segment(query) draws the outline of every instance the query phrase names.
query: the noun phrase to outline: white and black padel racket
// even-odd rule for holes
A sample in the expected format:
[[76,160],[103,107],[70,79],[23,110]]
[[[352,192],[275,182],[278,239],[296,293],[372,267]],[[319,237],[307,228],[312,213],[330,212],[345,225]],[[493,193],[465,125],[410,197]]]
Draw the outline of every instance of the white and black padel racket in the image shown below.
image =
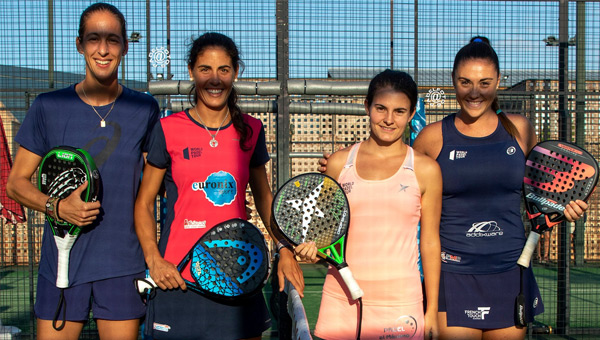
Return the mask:
[[346,285],[354,301],[362,296],[363,292],[355,280],[345,260],[344,247],[350,219],[350,211],[347,198],[341,186],[332,178],[326,175],[318,173],[307,173],[292,178],[279,189],[274,198],[272,206],[273,217],[277,226],[290,243],[297,245],[310,241],[314,241],[318,250],[318,255],[323,258],[338,270]]
[[[81,199],[86,202],[95,202],[98,198],[100,187],[100,175],[92,158],[85,150],[66,146],[60,146],[52,149],[44,156],[40,164],[38,174],[38,187],[40,191],[52,197],[65,198],[86,181],[88,182],[87,188],[82,192]],[[64,318],[66,314],[66,304],[62,290],[69,286],[69,266],[70,252],[81,231],[80,227],[67,222],[55,219],[51,216],[46,215],[46,219],[51,227],[58,252],[57,275],[56,286],[61,289],[61,296],[53,323],[53,327],[58,330],[64,327]],[[56,324],[60,307],[64,303],[63,313],[63,322],[60,327]]]
[[[236,218],[217,224],[206,232],[194,245],[177,266],[179,273],[189,269],[193,281],[185,280],[186,286],[191,290],[215,299],[228,300],[241,299],[253,296],[262,289],[268,278],[270,271],[270,258],[266,242],[263,233],[250,222]],[[137,289],[140,294],[149,294],[157,287],[156,283],[150,278],[134,280]]]
[[[517,262],[521,269],[521,277],[523,269],[529,267],[530,261],[542,232],[549,230],[555,225],[565,220],[564,209],[570,201],[581,200],[586,201],[594,191],[598,181],[598,165],[595,159],[585,150],[574,144],[562,141],[551,140],[539,143],[535,146],[527,157],[523,188],[523,193],[526,211],[531,224],[531,230],[521,255]],[[524,298],[522,292],[522,279],[521,282],[521,292],[517,298],[516,307],[516,321],[521,325],[525,326],[524,311]]]

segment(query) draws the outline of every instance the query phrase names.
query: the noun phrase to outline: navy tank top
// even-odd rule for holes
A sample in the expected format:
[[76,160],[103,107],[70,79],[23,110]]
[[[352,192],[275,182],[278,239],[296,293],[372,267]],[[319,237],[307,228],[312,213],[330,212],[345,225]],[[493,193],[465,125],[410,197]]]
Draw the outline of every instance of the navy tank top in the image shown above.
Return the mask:
[[440,231],[442,266],[443,271],[459,273],[480,274],[499,273],[515,267],[525,242],[525,236],[521,213],[521,191],[525,168],[525,156],[516,139],[507,132],[499,121],[496,129],[491,135],[484,137],[468,137],[459,132],[454,123],[456,113],[444,118],[442,122],[443,146],[437,160],[442,170],[443,182],[443,198]]

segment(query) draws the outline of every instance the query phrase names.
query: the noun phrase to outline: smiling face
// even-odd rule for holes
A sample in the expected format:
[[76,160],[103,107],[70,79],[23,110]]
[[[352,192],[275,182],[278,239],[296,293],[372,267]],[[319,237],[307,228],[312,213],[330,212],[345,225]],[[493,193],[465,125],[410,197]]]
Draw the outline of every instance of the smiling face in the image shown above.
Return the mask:
[[387,144],[391,144],[400,141],[408,123],[414,117],[415,109],[411,110],[411,102],[408,96],[404,93],[393,89],[389,87],[385,87],[376,92],[371,103],[365,102],[365,108],[370,118],[371,137],[380,143]]
[[199,54],[194,65],[188,68],[189,75],[194,81],[198,100],[196,104],[199,110],[224,111],[227,107],[227,101],[232,89],[234,81],[238,73],[237,67],[233,65],[230,57],[224,49],[219,47],[207,47],[203,52]]
[[118,80],[118,67],[122,58],[127,52],[127,40],[122,35],[122,25],[115,15],[107,11],[97,11],[90,14],[85,23],[85,29],[81,37],[76,38],[77,51],[85,57],[86,65],[86,77],[93,77],[99,82],[104,83]]
[[500,80],[499,75],[494,64],[490,61],[486,59],[466,59],[460,63],[453,74],[453,82],[456,93],[456,98],[461,108],[461,113],[469,116],[476,119],[486,113],[493,112],[492,105],[496,96]]

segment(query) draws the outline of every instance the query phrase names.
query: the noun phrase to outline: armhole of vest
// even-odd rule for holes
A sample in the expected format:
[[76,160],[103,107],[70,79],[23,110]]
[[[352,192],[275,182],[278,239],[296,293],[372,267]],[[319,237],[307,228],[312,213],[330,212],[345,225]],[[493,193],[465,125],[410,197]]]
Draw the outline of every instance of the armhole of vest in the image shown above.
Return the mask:
[[358,151],[359,147],[361,143],[356,143],[358,144],[353,145],[350,151],[345,164],[343,168],[344,169],[350,168],[354,163],[355,158]]

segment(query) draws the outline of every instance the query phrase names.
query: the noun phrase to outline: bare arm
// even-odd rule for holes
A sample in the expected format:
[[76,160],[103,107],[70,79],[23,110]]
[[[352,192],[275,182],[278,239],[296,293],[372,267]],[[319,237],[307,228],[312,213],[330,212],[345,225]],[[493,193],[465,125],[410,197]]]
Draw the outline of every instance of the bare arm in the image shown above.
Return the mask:
[[415,168],[418,169],[417,176],[422,193],[421,196],[421,232],[420,247],[425,283],[425,287],[427,303],[427,309],[425,312],[425,334],[427,339],[430,334],[434,340],[439,334],[437,321],[438,307],[439,284],[441,265],[440,255],[441,249],[439,235],[439,228],[441,212],[442,198],[442,182],[441,171],[438,165],[435,161],[424,155],[421,155],[416,158],[417,162]]
[[[273,200],[273,196],[269,185],[265,165],[250,168],[250,175],[249,182],[252,192],[257,210],[268,232],[274,240],[280,240],[284,238],[279,231],[273,224],[274,223],[271,216],[271,205]],[[278,274],[280,291],[283,291],[286,277],[296,289],[301,297],[303,297],[304,282],[303,273],[291,250],[283,247],[279,252],[280,257],[277,270]]]
[[[31,183],[31,177],[38,167],[43,158],[21,146],[17,152],[14,164],[7,181],[7,195],[17,202],[29,208],[45,213],[45,204],[49,197],[41,192]],[[67,197],[61,200],[59,207],[58,215],[60,218],[78,226],[85,226],[91,224],[96,218],[100,211],[100,202],[83,202],[80,197],[81,193],[87,186],[87,181],[74,191]]]
[[437,122],[428,125],[421,131],[415,140],[413,145],[413,149],[422,153],[430,157],[435,160],[438,156],[441,151],[443,145],[442,128],[441,122]]
[[157,243],[157,227],[154,208],[156,198],[162,183],[166,170],[155,167],[147,162],[144,168],[142,182],[136,199],[134,212],[135,230],[141,245],[144,255],[146,263],[150,271],[150,276],[161,289],[171,289],[179,287],[186,290],[186,285],[177,269],[175,265],[165,260],[160,254]]

